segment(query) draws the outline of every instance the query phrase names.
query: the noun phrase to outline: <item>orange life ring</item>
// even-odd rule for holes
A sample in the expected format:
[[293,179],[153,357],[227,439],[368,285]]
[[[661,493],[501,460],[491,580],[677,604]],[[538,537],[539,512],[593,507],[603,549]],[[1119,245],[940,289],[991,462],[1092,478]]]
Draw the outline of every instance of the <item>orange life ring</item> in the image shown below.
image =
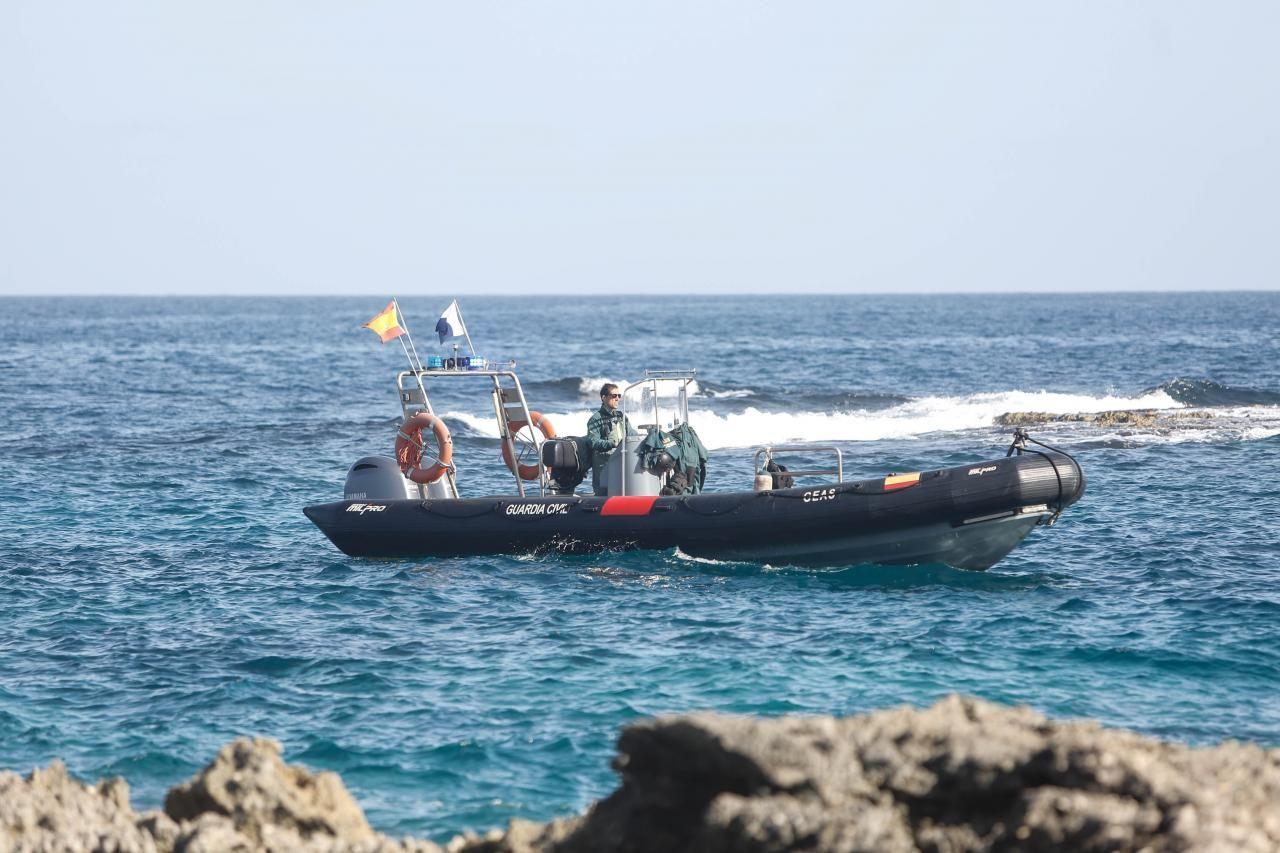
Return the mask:
[[[540,474],[538,465],[517,465],[513,459],[509,445],[504,441],[502,447],[502,453],[503,459],[508,468],[514,472],[518,470],[518,476],[524,480],[533,481],[538,479]],[[555,438],[557,434],[555,429],[549,418],[545,417],[538,412],[530,410],[529,414],[533,424],[542,434],[545,439]],[[508,424],[512,436],[527,425],[524,420],[510,420]]]
[[[418,412],[402,424],[397,433],[395,444],[395,454],[403,474],[415,483],[428,484],[436,482],[451,468],[452,444],[449,431],[443,420],[427,412]],[[423,451],[422,431],[429,428],[433,431],[439,451],[437,461],[425,469],[421,467]]]

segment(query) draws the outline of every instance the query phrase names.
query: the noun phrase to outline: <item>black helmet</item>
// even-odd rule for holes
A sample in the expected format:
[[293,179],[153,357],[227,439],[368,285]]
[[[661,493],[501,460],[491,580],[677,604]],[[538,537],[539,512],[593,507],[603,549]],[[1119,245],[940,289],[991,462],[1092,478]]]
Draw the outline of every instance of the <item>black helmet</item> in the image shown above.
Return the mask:
[[675,459],[669,452],[663,451],[652,457],[651,467],[652,473],[660,475],[675,468]]

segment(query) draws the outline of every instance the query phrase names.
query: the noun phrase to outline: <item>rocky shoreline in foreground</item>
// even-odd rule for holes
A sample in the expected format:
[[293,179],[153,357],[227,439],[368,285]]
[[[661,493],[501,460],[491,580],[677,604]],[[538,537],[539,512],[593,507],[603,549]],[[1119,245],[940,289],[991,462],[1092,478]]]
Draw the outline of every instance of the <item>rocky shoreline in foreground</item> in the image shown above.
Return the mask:
[[74,780],[58,762],[25,776],[0,771],[0,851],[322,851],[352,853],[572,853],[591,851],[813,851],[1141,850],[1270,851],[1280,849],[1280,750],[1230,742],[1199,750],[1089,723],[1052,721],[1031,710],[952,696],[927,709],[898,708],[849,718],[803,717],[760,719],[704,714],[664,717],[624,727],[614,764],[621,786],[581,815],[542,823],[519,821],[481,837],[460,835],[443,848],[429,841],[391,838],[375,833],[337,775],[285,764],[275,741],[239,739],[223,747],[201,774],[169,790],[162,810],[134,813],[125,781],[112,778],[90,786]]

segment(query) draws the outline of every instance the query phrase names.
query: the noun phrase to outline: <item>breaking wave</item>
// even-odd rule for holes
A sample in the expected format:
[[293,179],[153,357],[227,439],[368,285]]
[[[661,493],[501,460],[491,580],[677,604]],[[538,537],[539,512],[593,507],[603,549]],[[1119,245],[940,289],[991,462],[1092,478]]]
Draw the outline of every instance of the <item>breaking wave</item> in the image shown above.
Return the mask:
[[[1046,392],[1007,391],[956,397],[923,397],[876,411],[766,411],[751,406],[740,412],[721,413],[693,406],[689,416],[705,445],[711,449],[741,447],[791,441],[867,441],[887,439],[910,439],[930,433],[962,431],[990,427],[997,416],[1011,411],[1034,411],[1064,413],[1084,413],[1138,409],[1178,409],[1184,406],[1161,389],[1134,397],[1077,395]],[[453,411],[443,414],[449,422],[462,424],[470,434],[497,438],[497,428],[492,416]],[[585,408],[577,411],[547,412],[561,435],[583,435],[591,412]]]
[[1263,389],[1233,387],[1206,379],[1176,378],[1149,390],[1145,393],[1163,392],[1185,406],[1200,407],[1249,406],[1280,406],[1280,393]]
[[[883,409],[913,402],[913,397],[881,391],[815,391],[808,389],[785,389],[767,390],[733,387],[696,379],[690,386],[691,396],[714,400],[745,400],[765,406],[806,406],[823,411],[842,411]],[[1280,406],[1280,392],[1266,389],[1230,386],[1207,379],[1179,377],[1142,391],[1137,397],[1146,400],[1142,407],[1161,408],[1173,404],[1194,407]],[[525,387],[532,403],[545,398],[594,401],[601,386],[607,382],[625,386],[623,381],[604,376],[571,376],[526,383]],[[1047,411],[1062,413],[1094,410],[1058,407],[1085,398],[1040,392],[1039,398]],[[1099,400],[1118,399],[1105,396]]]
[[[816,409],[845,411],[882,409],[911,401],[909,396],[875,391],[845,391],[837,392],[785,389],[769,391],[723,385],[702,380],[695,380],[690,383],[690,398],[699,398],[742,405],[753,404],[770,407],[785,407],[808,406]],[[624,382],[604,376],[572,376],[549,380],[541,380],[525,383],[526,395],[534,406],[548,399],[562,401],[571,399],[589,403],[594,402],[602,385],[607,382],[623,386]]]
[[[606,383],[610,383],[625,386],[627,382],[603,376],[590,376],[584,377],[575,376],[549,380],[540,380],[525,384],[531,398],[541,393],[558,394],[565,397],[575,397],[590,401],[595,400],[601,387]],[[722,399],[745,398],[754,396],[756,392],[750,389],[745,389],[722,387],[694,380],[690,384],[690,395]]]

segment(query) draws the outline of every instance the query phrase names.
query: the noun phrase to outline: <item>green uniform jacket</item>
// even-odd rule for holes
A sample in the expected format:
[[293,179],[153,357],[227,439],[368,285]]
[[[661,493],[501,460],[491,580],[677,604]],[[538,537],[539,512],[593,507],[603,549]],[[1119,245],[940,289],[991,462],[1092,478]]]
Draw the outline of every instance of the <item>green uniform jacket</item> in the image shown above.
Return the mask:
[[593,490],[599,495],[602,491],[602,482],[604,471],[616,447],[610,436],[619,420],[623,420],[627,435],[639,435],[620,410],[611,409],[603,403],[599,410],[592,415],[588,423],[586,436],[592,452]]
[[[681,423],[668,432],[656,430],[649,434],[639,448],[642,464],[651,469],[658,455],[664,452],[669,453],[674,462],[674,470],[684,476],[681,482],[673,478],[668,481],[667,487],[677,488],[677,482],[684,483],[680,493],[695,494],[701,492],[705,482],[708,453],[691,424]],[[662,494],[675,493],[664,490]]]

